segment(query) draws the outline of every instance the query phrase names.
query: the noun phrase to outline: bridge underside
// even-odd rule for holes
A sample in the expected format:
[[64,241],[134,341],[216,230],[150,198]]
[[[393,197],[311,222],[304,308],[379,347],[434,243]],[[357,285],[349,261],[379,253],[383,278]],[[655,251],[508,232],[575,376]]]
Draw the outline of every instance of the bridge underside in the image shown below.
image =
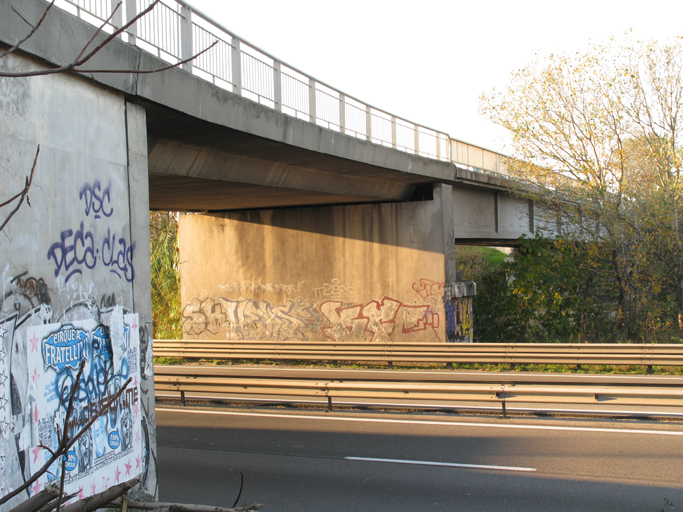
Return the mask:
[[[424,176],[402,172],[301,148],[218,125],[166,108],[146,103],[148,134],[150,209],[185,211],[219,211],[339,204],[392,202],[409,200],[422,184],[429,183]],[[424,189],[431,195],[431,184]]]

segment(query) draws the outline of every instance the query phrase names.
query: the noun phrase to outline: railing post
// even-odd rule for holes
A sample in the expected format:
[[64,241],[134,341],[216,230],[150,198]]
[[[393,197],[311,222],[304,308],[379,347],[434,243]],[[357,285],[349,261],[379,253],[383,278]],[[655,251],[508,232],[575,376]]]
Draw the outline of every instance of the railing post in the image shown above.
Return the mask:
[[[181,9],[180,26],[181,50],[181,60],[187,60],[193,55],[192,32],[192,11],[190,7],[182,5]],[[188,72],[192,72],[192,61],[183,64],[182,68]]]
[[[111,23],[115,28],[119,28],[122,26],[123,14],[123,6],[121,5],[112,18]],[[119,0],[111,0],[110,7],[112,13],[116,7],[119,3]],[[122,40],[123,34],[118,35]]]
[[396,148],[397,146],[397,128],[396,117],[392,115],[391,120],[391,128],[392,144],[392,148]]
[[309,81],[309,112],[310,122],[315,123],[317,119],[316,104],[316,87],[314,79],[310,78]]
[[343,93],[340,93],[339,98],[340,103],[339,105],[340,127],[340,131],[341,133],[345,133],[345,96]]
[[441,160],[441,134],[437,132],[436,139],[436,152],[437,160]]
[[368,104],[368,106],[366,106],[366,140],[371,141],[372,139],[372,117],[371,108]]
[[281,62],[276,60],[275,59],[273,67],[274,98],[274,107],[276,111],[281,112],[282,110],[282,81]]
[[239,95],[242,95],[241,77],[241,55],[240,40],[236,37],[232,37],[232,53],[231,57],[232,63],[232,74],[233,92]]
[[[137,14],[136,0],[126,0],[126,23],[130,22]],[[128,37],[128,43],[133,45],[136,44],[137,26],[137,22],[127,29]]]
[[414,125],[414,138],[415,154],[419,154],[419,129],[418,125]]

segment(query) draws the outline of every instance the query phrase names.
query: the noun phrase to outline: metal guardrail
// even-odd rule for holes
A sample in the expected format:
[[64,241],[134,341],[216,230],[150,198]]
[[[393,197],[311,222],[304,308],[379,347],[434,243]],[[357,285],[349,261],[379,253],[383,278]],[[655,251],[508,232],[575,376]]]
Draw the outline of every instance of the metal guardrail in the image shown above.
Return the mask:
[[[279,111],[336,131],[381,145],[434,159],[449,161],[477,170],[505,175],[504,155],[462,141],[452,140],[448,134],[407,120],[366,103],[331,86],[305,73],[241,38],[217,22],[182,0],[166,0],[131,27],[125,35],[125,40],[171,63],[175,63],[185,60],[218,41],[214,48],[183,65],[184,69],[223,88]],[[99,25],[110,17],[118,4],[122,3],[110,23],[115,27],[119,27],[151,4],[152,0],[59,0],[56,5],[91,23]]]
[[231,369],[183,366],[169,366],[155,365],[155,393],[175,392],[184,403],[186,394],[272,396],[281,398],[283,402],[297,400],[293,397],[315,397],[327,399],[328,407],[332,408],[333,400],[346,399],[369,399],[456,402],[482,402],[499,404],[503,413],[507,404],[565,404],[629,406],[683,407],[683,389],[675,385],[633,385],[597,383],[568,384],[564,382],[554,382],[550,376],[546,383],[520,382],[506,382],[502,376],[500,382],[457,382],[456,378],[434,381],[392,380],[391,376],[384,380],[366,378],[348,376],[335,380],[321,374],[306,378],[299,377],[287,378],[278,373],[271,377],[262,375],[234,374]]
[[537,364],[598,365],[614,365],[647,366],[651,370],[651,366],[683,366],[683,344],[551,344],[445,343],[432,344],[420,343],[354,343],[275,341],[187,340],[154,340],[154,356],[194,359],[300,360],[313,361],[377,361],[391,364],[397,362],[430,363]]

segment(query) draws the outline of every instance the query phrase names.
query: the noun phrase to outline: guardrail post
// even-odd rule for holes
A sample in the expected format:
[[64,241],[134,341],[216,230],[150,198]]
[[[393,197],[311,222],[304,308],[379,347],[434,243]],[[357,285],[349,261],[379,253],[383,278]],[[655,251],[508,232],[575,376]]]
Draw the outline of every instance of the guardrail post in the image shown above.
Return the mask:
[[[181,60],[187,60],[193,55],[192,32],[192,11],[190,6],[181,5],[180,20],[181,57]],[[182,68],[188,72],[192,72],[192,61],[183,64]]]
[[276,111],[281,112],[282,110],[282,81],[281,62],[276,60],[275,59],[273,67],[274,93],[274,107]]
[[392,140],[392,148],[396,148],[397,144],[397,134],[396,117],[392,115],[391,120]]
[[184,406],[186,405],[185,400],[185,393],[184,391],[180,391],[181,395],[181,402],[182,406]]
[[340,93],[339,98],[339,102],[340,102],[339,106],[340,126],[340,130],[341,134],[346,132],[345,127],[345,95],[342,93]]
[[[130,22],[137,14],[136,0],[126,0],[126,23]],[[128,43],[133,45],[136,44],[137,26],[137,22],[127,29],[128,37]]]
[[237,37],[233,37],[231,43],[232,49],[231,53],[232,69],[232,74],[233,92],[239,95],[242,95],[241,77],[241,54],[240,41]]
[[415,154],[419,154],[419,128],[416,124],[414,127],[414,138]]
[[328,395],[328,411],[332,412],[332,397]]
[[441,160],[441,134],[437,132],[436,139],[436,152],[437,160]]
[[372,137],[372,117],[371,108],[368,104],[368,106],[366,106],[366,140],[371,141]]
[[309,112],[310,122],[315,123],[317,119],[316,104],[316,88],[314,79],[310,78],[309,81]]

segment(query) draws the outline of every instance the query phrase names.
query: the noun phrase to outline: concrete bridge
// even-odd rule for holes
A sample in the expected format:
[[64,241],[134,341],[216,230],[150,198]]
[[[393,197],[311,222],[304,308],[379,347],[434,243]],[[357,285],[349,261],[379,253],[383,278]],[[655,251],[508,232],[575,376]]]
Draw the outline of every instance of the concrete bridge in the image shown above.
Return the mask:
[[[387,113],[322,83],[243,40],[183,2],[167,0],[89,61],[82,72],[29,77],[0,77],[0,222],[7,221],[0,237],[0,268],[3,290],[0,314],[0,451],[4,456],[0,488],[11,489],[30,474],[28,433],[31,429],[29,363],[40,339],[26,343],[30,326],[85,321],[107,324],[118,307],[139,317],[143,454],[141,487],[152,496],[156,492],[149,238],[149,209],[197,212],[179,217],[184,335],[203,338],[405,342],[471,341],[473,283],[457,278],[455,244],[512,245],[521,234],[533,232],[533,207],[509,195],[501,155],[451,139],[448,135]],[[72,62],[95,35],[95,23],[110,16],[114,1],[61,1],[48,13],[41,27],[14,52],[4,52],[24,40],[49,6],[44,0],[0,0],[0,74],[44,72]],[[146,74],[191,55],[218,40],[216,47],[179,69]],[[135,1],[126,1],[110,20],[116,27],[134,16]],[[28,197],[20,193],[31,175]]]
[[[428,309],[439,317],[438,327],[421,320],[405,331],[443,340],[471,339],[471,327],[461,330],[461,317],[468,317],[475,285],[462,283],[454,270],[456,244],[514,245],[520,235],[534,233],[533,206],[509,194],[502,155],[452,139],[446,134],[397,117],[334,89],[245,41],[184,2],[161,3],[84,66],[86,70],[128,70],[123,73],[83,73],[93,85],[118,95],[144,115],[149,209],[203,213],[180,218],[180,237],[184,319],[187,333],[202,336],[268,337],[291,336],[339,339],[382,336],[387,329],[357,329],[337,315],[287,319],[285,332],[269,323],[267,314],[241,315],[224,305],[239,298],[255,301],[249,307],[263,310],[263,300],[282,305],[292,299],[306,299],[320,312],[319,303],[325,299],[359,306],[352,320],[362,319],[367,305],[391,297],[395,304],[438,298]],[[136,15],[135,2],[128,2],[114,11],[115,1],[81,2],[69,0],[50,12],[43,26],[22,47],[23,54],[53,67],[71,62],[96,29],[78,16],[97,22],[110,17],[115,28]],[[13,0],[0,0],[0,39],[9,47],[25,37],[28,28],[12,10]],[[38,20],[47,4],[40,0],[20,4],[23,17]],[[160,73],[143,73],[187,58],[216,42],[215,46],[189,63]],[[327,321],[345,326],[333,337],[319,326]],[[390,339],[404,339],[392,323]],[[243,328],[252,318],[250,333]],[[383,322],[399,310],[394,308]]]

